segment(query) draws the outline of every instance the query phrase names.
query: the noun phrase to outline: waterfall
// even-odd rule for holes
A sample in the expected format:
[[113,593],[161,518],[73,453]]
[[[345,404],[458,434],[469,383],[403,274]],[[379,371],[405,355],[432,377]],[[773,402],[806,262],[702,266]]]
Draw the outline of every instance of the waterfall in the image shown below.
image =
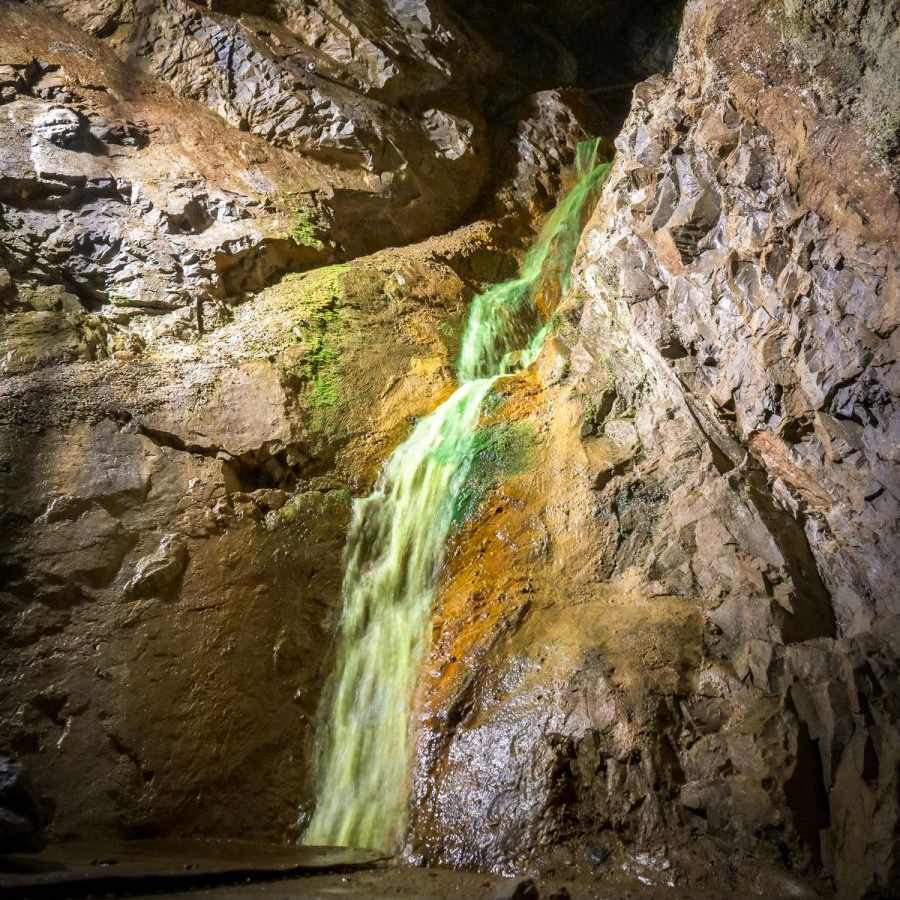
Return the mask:
[[346,548],[346,568],[342,590],[343,604],[333,669],[324,691],[320,709],[315,771],[316,806],[304,836],[304,843],[394,849],[402,839],[406,822],[412,740],[412,700],[421,663],[428,646],[432,603],[447,541],[454,521],[455,500],[465,484],[477,452],[477,432],[483,402],[496,379],[529,365],[539,353],[547,326],[541,326],[539,308],[543,297],[564,294],[583,224],[582,217],[587,199],[597,190],[610,166],[597,163],[597,140],[578,145],[578,182],[549,217],[515,278],[493,287],[473,299],[458,358],[459,387],[438,409],[418,422],[410,436],[388,459],[370,496],[355,501]]

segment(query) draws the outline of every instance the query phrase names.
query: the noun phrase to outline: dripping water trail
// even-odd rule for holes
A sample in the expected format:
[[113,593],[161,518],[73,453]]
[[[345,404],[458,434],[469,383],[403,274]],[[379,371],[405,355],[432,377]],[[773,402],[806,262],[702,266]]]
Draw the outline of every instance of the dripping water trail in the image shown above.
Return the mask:
[[601,184],[610,165],[597,163],[598,140],[579,145],[577,183],[548,219],[514,279],[492,287],[472,301],[458,362],[460,386],[439,408],[418,423],[409,438],[389,457],[371,495],[355,502],[346,548],[346,570],[342,589],[343,603],[334,666],[321,702],[315,775],[316,807],[304,836],[304,843],[394,849],[403,836],[406,820],[411,747],[412,698],[428,639],[432,601],[458,497],[470,475],[477,452],[482,403],[497,379],[532,364],[540,350],[547,327],[541,325],[541,312],[549,312],[569,286],[570,270],[582,229],[584,209]]

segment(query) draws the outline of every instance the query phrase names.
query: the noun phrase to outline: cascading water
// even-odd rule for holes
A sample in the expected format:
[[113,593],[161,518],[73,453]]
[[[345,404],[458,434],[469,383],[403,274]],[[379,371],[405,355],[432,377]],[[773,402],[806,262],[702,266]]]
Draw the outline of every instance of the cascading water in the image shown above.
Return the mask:
[[304,836],[304,843],[394,849],[402,838],[406,817],[411,748],[412,697],[428,640],[430,616],[437,578],[459,495],[468,478],[478,447],[476,439],[483,401],[496,379],[531,364],[540,350],[547,326],[541,327],[537,299],[546,292],[565,293],[581,229],[585,202],[598,187],[610,166],[597,163],[597,140],[578,147],[578,181],[547,221],[516,278],[493,287],[473,300],[458,359],[460,386],[450,398],[417,425],[408,439],[390,456],[370,496],[355,502],[347,544],[342,613],[334,668],[323,695],[316,760],[316,807]]

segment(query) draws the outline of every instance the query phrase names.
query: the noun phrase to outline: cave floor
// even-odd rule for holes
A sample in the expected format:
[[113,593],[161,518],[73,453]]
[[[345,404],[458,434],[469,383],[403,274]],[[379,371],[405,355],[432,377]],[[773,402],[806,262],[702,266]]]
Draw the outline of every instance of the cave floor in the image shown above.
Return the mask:
[[[142,841],[90,843],[79,842],[51,845],[38,854],[17,854],[0,857],[0,894],[7,900],[77,900],[96,897],[119,898],[183,897],[198,900],[363,900],[449,900],[453,898],[484,900],[641,900],[672,898],[699,900],[726,900],[723,893],[698,892],[658,881],[650,885],[629,872],[616,869],[573,878],[536,877],[532,886],[524,878],[504,878],[491,874],[402,866],[373,851],[272,845],[235,841]],[[736,893],[727,893],[728,900],[741,900]]]

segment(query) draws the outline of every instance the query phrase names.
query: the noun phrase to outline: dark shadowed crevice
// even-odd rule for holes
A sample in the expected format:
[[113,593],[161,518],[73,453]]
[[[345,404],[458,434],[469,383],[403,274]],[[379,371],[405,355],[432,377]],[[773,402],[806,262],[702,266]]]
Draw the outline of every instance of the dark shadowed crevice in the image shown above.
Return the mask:
[[779,623],[786,644],[797,643],[822,637],[833,638],[837,636],[837,624],[830,593],[822,578],[802,523],[776,503],[768,486],[766,472],[754,464],[744,474],[743,483],[754,506],[781,551],[795,590],[790,602],[794,612],[789,612],[780,606],[775,606],[776,619]]
[[264,446],[237,456],[220,446],[188,443],[178,435],[138,424],[137,431],[158,446],[206,458],[221,460],[227,492],[247,492],[268,488],[294,490],[300,482],[303,466],[297,462],[297,453],[291,452],[294,448]]
[[[571,70],[571,85],[595,94],[617,129],[624,120],[630,106],[633,86],[651,75],[669,71],[673,63],[685,0],[648,0],[637,5],[605,0],[561,0],[555,3],[543,3],[532,0],[489,0],[476,4],[463,0],[450,0],[458,13],[484,34],[489,35],[512,66],[531,72],[536,80],[559,68]],[[547,83],[542,88],[560,86]]]
[[837,624],[831,594],[823,579],[802,522],[777,502],[769,485],[768,474],[735,438],[718,428],[714,439],[714,424],[696,403],[692,402],[688,393],[688,407],[695,422],[707,441],[714,463],[721,474],[728,475],[732,488],[743,491],[753,506],[782,555],[794,589],[791,599],[791,611],[773,602],[773,611],[786,645],[824,637],[834,639],[837,635]]
[[[818,741],[811,738],[807,724],[798,718],[796,758],[793,772],[784,785],[785,796],[792,815],[795,828],[809,850],[818,866],[822,865],[821,832],[831,825],[828,797]],[[789,697],[787,707],[797,713]]]

